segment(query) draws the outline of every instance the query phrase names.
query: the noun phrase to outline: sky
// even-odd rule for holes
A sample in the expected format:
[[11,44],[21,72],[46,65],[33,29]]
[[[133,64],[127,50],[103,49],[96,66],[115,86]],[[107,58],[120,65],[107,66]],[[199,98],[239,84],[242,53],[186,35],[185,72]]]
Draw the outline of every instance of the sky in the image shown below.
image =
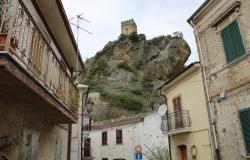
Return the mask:
[[[62,0],[68,17],[70,19],[78,15],[83,13],[82,17],[91,22],[89,23],[83,20],[79,22],[81,27],[93,33],[93,36],[82,30],[79,31],[79,49],[84,61],[88,58],[92,57],[99,51],[110,41],[116,40],[120,34],[121,26],[121,21],[133,18],[137,25],[137,30],[139,34],[141,33],[145,34],[148,39],[161,35],[169,35],[176,31],[180,31],[184,34],[184,38],[190,46],[192,52],[187,62],[189,64],[195,61],[198,61],[198,55],[193,32],[192,28],[186,21],[205,0]],[[76,36],[76,27],[72,25],[72,30]],[[76,17],[69,22],[76,24]]]

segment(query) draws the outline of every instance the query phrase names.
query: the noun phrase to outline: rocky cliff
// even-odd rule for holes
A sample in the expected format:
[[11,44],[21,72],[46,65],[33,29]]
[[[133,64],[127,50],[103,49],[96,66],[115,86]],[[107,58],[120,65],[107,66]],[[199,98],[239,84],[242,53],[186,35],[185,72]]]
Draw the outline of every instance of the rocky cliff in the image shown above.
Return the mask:
[[104,46],[104,48],[93,57],[86,62],[87,72],[82,78],[83,83],[89,85],[91,92],[98,92],[103,103],[99,103],[95,108],[93,115],[94,120],[99,120],[115,118],[148,111],[152,109],[161,99],[159,93],[155,88],[155,87],[179,72],[184,68],[184,65],[190,54],[190,48],[186,41],[180,37],[164,36],[160,36],[147,41],[144,34],[138,34],[135,33],[128,36],[122,34],[117,40],[110,42]]

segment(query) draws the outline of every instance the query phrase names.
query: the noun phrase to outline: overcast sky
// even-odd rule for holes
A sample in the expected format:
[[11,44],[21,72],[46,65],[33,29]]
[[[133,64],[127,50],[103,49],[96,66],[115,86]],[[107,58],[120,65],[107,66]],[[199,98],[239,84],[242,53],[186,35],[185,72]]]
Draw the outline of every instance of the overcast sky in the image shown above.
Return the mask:
[[[138,33],[144,33],[148,39],[161,35],[166,35],[171,34],[176,31],[180,31],[183,32],[185,38],[191,47],[192,53],[187,63],[190,63],[198,60],[198,56],[192,28],[186,21],[205,0],[62,0],[69,19],[84,12],[83,17],[92,23],[81,22],[80,26],[92,32],[95,35],[91,35],[83,31],[80,31],[79,38],[79,46],[83,59],[89,58],[94,56],[96,52],[101,50],[108,41],[116,40],[120,34],[120,23],[121,21],[133,18],[137,24]],[[74,19],[70,22],[76,23],[76,19]],[[76,28],[72,26],[74,32],[76,32]]]

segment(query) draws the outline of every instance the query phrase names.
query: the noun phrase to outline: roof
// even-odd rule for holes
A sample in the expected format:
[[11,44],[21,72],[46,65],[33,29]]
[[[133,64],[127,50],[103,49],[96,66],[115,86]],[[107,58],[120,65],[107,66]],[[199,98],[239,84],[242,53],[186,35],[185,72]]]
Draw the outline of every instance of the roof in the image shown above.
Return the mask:
[[159,87],[157,88],[158,90],[161,89],[166,85],[170,83],[186,72],[192,68],[193,68],[193,66],[197,65],[195,64],[200,64],[200,62],[194,62],[192,63],[186,67],[179,73],[174,76],[169,80],[165,82]]
[[190,18],[188,18],[187,22],[193,21],[192,20],[205,6],[212,0],[207,0],[194,12]]
[[98,130],[108,128],[122,126],[130,124],[134,124],[139,123],[144,121],[144,117],[140,115],[141,116],[136,116],[132,117],[124,118],[115,119],[102,121],[95,123],[92,125],[92,130]]

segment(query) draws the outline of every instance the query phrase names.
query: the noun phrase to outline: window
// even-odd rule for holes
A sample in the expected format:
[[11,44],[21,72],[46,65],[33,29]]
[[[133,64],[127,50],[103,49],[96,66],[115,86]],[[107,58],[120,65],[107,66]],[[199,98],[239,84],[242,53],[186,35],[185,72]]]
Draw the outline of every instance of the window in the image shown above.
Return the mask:
[[108,160],[108,158],[102,158],[102,160]]
[[240,57],[245,54],[245,51],[242,39],[239,28],[237,21],[235,21],[232,23],[227,27],[223,30],[221,31],[221,35],[223,43],[226,56],[227,62],[231,62],[236,59]]
[[102,145],[107,145],[107,132],[105,131],[106,132],[102,132]]
[[83,153],[84,157],[91,157],[91,139],[90,138],[86,138],[88,139],[84,140],[84,149],[83,147],[84,155]]
[[181,101],[181,97],[179,96],[173,99],[174,112],[180,112],[182,109]]
[[123,139],[122,130],[118,129],[117,131],[116,129],[116,144],[122,144],[123,143]]
[[239,116],[241,124],[243,134],[245,145],[247,156],[250,156],[250,108],[243,110],[239,112]]

